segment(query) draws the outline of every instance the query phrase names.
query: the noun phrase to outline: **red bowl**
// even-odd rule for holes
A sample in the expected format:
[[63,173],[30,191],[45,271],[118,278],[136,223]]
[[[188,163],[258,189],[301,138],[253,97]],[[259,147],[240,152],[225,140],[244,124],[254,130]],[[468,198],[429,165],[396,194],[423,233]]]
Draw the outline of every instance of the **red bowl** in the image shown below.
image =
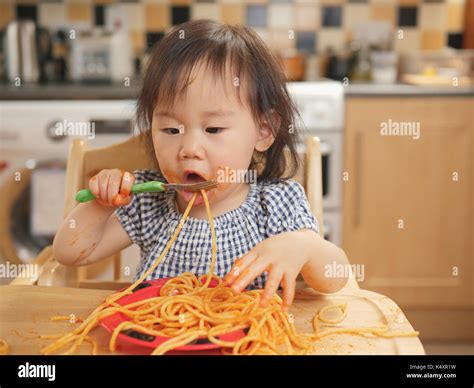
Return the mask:
[[[128,329],[121,332],[117,337],[117,346],[126,346],[128,351],[132,352],[149,351],[157,347],[164,342],[170,339],[170,337],[148,335],[132,329]],[[161,288],[170,278],[163,278],[142,282],[136,287],[133,293],[122,297],[115,302],[121,305],[126,305],[146,299],[159,296]],[[209,351],[221,348],[221,346],[210,342],[206,337],[196,339],[192,344],[176,347],[173,351],[183,352]],[[120,323],[131,320],[125,314],[119,312],[104,318],[100,322],[103,327],[111,333]],[[216,337],[223,341],[233,342],[246,336],[246,332],[242,329]],[[213,278],[208,286],[212,288],[217,286],[217,281]]]

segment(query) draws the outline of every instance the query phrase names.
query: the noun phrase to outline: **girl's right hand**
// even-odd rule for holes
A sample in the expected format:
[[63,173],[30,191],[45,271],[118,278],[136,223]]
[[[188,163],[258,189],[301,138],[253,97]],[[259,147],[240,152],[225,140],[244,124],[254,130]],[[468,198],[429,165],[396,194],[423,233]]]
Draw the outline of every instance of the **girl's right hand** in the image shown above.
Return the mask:
[[96,202],[103,206],[116,207],[126,205],[131,201],[132,195],[130,194],[132,186],[136,180],[132,173],[118,169],[103,169],[89,180],[89,188],[96,198]]

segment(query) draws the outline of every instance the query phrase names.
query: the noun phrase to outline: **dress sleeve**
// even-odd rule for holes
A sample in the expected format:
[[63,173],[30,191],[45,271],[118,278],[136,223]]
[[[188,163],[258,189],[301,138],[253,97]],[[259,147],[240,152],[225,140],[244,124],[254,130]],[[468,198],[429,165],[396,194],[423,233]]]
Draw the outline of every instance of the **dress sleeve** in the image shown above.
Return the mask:
[[[114,213],[122,226],[132,241],[142,249],[144,249],[142,217],[141,210],[140,195],[133,195],[130,203],[124,206],[118,206]],[[135,178],[135,184],[147,181],[146,175],[147,171],[145,170],[134,170],[133,174]]]
[[262,206],[267,214],[266,221],[266,234],[270,236],[289,231],[296,231],[302,229],[310,229],[319,233],[319,225],[317,220],[311,211],[309,205],[304,189],[301,184],[293,180],[289,179],[287,180],[277,180],[266,186],[263,190]]

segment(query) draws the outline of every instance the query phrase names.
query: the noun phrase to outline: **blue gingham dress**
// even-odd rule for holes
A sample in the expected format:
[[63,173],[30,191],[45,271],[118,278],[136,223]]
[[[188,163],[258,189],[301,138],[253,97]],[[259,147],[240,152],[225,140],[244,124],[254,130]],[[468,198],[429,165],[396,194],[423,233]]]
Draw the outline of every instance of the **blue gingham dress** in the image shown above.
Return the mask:
[[[235,260],[242,256],[259,243],[269,237],[287,231],[294,231],[305,228],[314,230],[319,233],[319,224],[311,212],[302,186],[296,181],[290,179],[263,181],[251,185],[246,199],[239,207],[214,218],[217,243],[217,256],[215,271],[217,276],[224,277],[231,269]],[[141,259],[135,275],[135,280],[150,268],[163,250],[177,227],[182,217],[175,202],[176,191],[171,190],[159,193],[142,193],[133,195],[130,204],[116,208],[115,214],[132,241],[141,248]],[[211,260],[211,234],[208,220],[188,217],[182,229],[170,250],[147,280],[151,279],[177,276],[184,272],[191,272],[199,276],[209,272]],[[156,180],[166,182],[165,178],[156,170],[134,170],[135,183]],[[267,276],[265,272],[256,279],[250,288],[258,287],[263,289]]]

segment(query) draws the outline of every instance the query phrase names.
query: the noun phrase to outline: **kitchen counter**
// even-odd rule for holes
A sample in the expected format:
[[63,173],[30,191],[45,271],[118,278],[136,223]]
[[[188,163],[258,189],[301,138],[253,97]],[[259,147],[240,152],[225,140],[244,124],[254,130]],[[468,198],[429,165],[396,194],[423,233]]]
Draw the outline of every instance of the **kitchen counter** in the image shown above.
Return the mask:
[[0,83],[0,100],[107,100],[136,99],[138,96],[140,82],[132,80],[130,86],[125,86],[122,84],[91,84],[69,83],[43,84],[25,84],[20,87],[15,86],[11,84]]
[[345,86],[345,95],[350,98],[353,97],[376,97],[383,96],[387,97],[410,96],[425,96],[429,97],[448,96],[474,96],[474,85],[468,86],[442,86],[438,85],[428,86],[423,86],[404,84],[395,84],[391,85],[385,84],[356,83]]
[[[140,80],[132,80],[130,86],[125,86],[121,84],[84,84],[74,83],[40,84],[25,84],[20,87],[13,86],[12,84],[0,83],[0,100],[100,100],[137,99],[140,88]],[[474,86],[419,86],[403,84],[385,85],[362,83],[355,83],[345,87],[346,96],[350,98],[355,97],[364,96],[427,96],[431,97],[442,96],[474,96]]]
[[[50,320],[51,316],[72,314],[83,319],[113,291],[42,286],[0,285],[0,337],[6,340],[10,347],[10,354],[27,355],[39,354],[41,348],[49,344],[51,340],[39,339],[40,334],[55,334],[70,331],[77,325],[67,322]],[[347,303],[347,317],[335,327],[355,328],[387,325],[390,331],[405,332],[412,332],[413,328],[397,305],[388,297],[366,290],[345,288],[334,294],[327,295],[319,294],[309,288],[296,290],[295,300],[290,310],[294,317],[296,329],[300,332],[313,332],[312,321],[314,316],[323,306],[342,303]],[[376,354],[421,355],[426,354],[418,337],[403,337],[383,338],[370,335],[337,334],[325,336],[315,343],[315,354]],[[99,327],[90,334],[98,341],[98,354],[110,354],[108,346],[110,335],[104,328]],[[136,350],[122,343],[115,354],[123,353],[134,354],[150,353],[150,349]],[[90,354],[90,345],[84,345],[79,350],[78,354]],[[326,330],[336,326],[321,323],[320,330]]]

